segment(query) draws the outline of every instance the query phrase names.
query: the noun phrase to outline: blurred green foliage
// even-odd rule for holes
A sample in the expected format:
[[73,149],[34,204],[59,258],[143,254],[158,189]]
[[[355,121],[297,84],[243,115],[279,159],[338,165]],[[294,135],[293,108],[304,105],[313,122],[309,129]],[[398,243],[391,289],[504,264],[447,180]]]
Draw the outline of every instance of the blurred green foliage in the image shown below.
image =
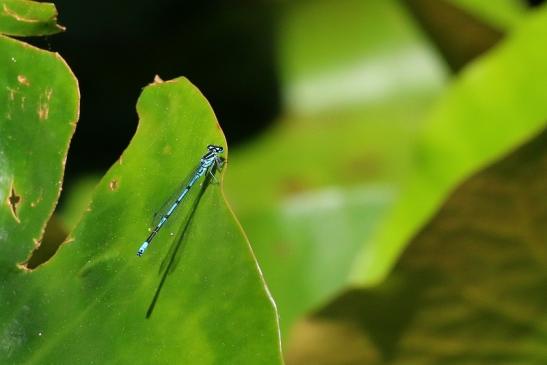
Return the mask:
[[302,364],[333,365],[338,364],[521,364],[542,365],[547,357],[544,328],[547,321],[547,250],[545,238],[547,234],[547,131],[501,161],[472,177],[452,193],[439,212],[412,241],[394,269],[384,281],[375,288],[349,291],[298,327],[287,357],[287,365]]
[[474,62],[455,80],[432,110],[417,140],[411,163],[410,173],[404,183],[404,189],[392,212],[374,238],[375,245],[370,245],[370,251],[365,251],[358,262],[354,277],[357,282],[379,282],[389,269],[387,262],[393,262],[400,251],[418,229],[437,209],[449,192],[467,176],[540,132],[546,126],[547,108],[547,68],[544,61],[543,42],[547,37],[547,9],[542,9],[530,17],[500,44],[486,55]]
[[514,0],[497,0],[494,7],[492,3],[478,0],[448,0],[452,3],[466,10],[470,13],[478,17],[486,23],[490,24],[499,29],[504,30],[508,30],[517,25],[524,17],[527,11],[524,1]]
[[[278,305],[283,330],[287,330],[295,319],[322,303],[347,284],[355,257],[364,247],[398,194],[397,182],[405,175],[412,145],[426,111],[444,85],[446,73],[441,62],[399,4],[393,1],[372,2],[352,1],[316,1],[299,3],[289,6],[280,26],[280,66],[284,80],[283,87],[286,111],[275,127],[260,138],[233,153],[227,181],[228,194],[250,238]],[[347,23],[354,28],[348,31]]]
[[[500,45],[449,82],[442,62],[403,6],[396,1],[368,2],[350,1],[300,2],[289,6],[280,23],[280,67],[284,86],[285,114],[271,131],[234,153],[227,183],[230,196],[255,249],[279,308],[283,330],[289,329],[295,319],[326,302],[349,285],[369,286],[380,282],[412,235],[426,222],[453,187],[471,173],[541,130],[547,111],[543,97],[547,92],[541,85],[547,85],[541,45],[546,35],[545,11],[530,17]],[[520,67],[524,56],[526,67]]]

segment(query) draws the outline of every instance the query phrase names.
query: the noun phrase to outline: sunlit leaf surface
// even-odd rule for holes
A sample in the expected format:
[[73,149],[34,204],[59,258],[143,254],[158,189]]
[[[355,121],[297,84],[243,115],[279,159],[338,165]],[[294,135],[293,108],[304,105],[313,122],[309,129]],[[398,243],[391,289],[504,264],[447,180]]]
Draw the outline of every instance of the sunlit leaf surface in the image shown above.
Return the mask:
[[[224,199],[219,175],[219,182],[195,186],[190,198],[174,214],[143,257],[136,257],[136,251],[149,233],[148,228],[155,211],[198,163],[208,144],[227,145],[211,108],[199,91],[185,79],[155,83],[145,88],[138,102],[139,128],[129,147],[96,187],[91,204],[68,240],[50,261],[30,273],[18,269],[10,247],[3,246],[0,324],[4,324],[0,336],[0,362],[18,364],[156,364],[280,364],[279,333],[274,305],[268,294],[247,240]],[[19,240],[9,240],[16,247]],[[188,226],[182,223],[189,216]]]
[[26,259],[35,245],[39,244],[45,224],[54,209],[61,187],[64,165],[70,139],[75,129],[78,113],[79,96],[76,79],[61,57],[56,54],[38,49],[21,42],[0,35],[0,215],[0,261],[3,271]]

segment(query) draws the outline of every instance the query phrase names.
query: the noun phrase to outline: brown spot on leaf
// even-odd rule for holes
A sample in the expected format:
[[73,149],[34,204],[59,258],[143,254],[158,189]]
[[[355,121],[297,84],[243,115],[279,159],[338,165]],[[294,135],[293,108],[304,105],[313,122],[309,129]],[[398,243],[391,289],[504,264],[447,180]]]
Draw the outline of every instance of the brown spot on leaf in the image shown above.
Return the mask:
[[27,78],[23,75],[18,75],[17,78],[18,82],[23,85],[26,86],[30,86],[30,84]]
[[109,186],[111,191],[114,191],[118,189],[119,185],[118,186],[118,181],[114,179],[110,181]]
[[49,106],[53,90],[49,88],[45,90],[44,94],[40,96],[40,99],[38,109],[38,115],[40,119],[40,120],[44,120],[48,119],[49,111]]
[[8,205],[9,205],[14,218],[17,222],[18,223],[20,222],[17,211],[18,206],[21,202],[21,196],[17,195],[17,194],[14,187],[12,182],[11,190],[10,194],[7,200]]
[[41,120],[44,120],[48,118],[49,111],[49,107],[47,106],[40,105],[39,109],[38,110],[38,115]]

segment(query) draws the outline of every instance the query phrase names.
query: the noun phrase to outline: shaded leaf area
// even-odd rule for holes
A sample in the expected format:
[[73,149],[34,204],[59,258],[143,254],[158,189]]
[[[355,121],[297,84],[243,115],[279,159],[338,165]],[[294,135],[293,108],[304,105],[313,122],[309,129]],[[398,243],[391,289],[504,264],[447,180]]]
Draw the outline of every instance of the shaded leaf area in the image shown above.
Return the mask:
[[37,36],[54,34],[63,31],[63,27],[57,24],[57,11],[54,4],[50,3],[44,3],[26,0],[0,0],[0,33],[16,36]]
[[0,248],[2,252],[0,259],[1,273],[15,270],[15,264],[25,260],[34,246],[40,243],[45,225],[55,206],[60,190],[68,146],[76,125],[79,107],[79,93],[76,79],[60,55],[38,49],[15,40],[0,35],[0,110]]
[[458,72],[466,65],[485,52],[501,40],[503,33],[491,25],[467,10],[445,0],[405,0],[404,2],[428,35],[433,41],[452,71]]
[[[207,101],[185,78],[155,83],[145,88],[137,104],[140,121],[137,132],[128,148],[96,187],[90,205],[68,240],[48,262],[31,273],[12,269],[2,277],[0,312],[0,362],[23,364],[86,364],[99,363],[142,364],[165,363],[218,364],[281,364],[276,309],[267,292],[248,242],[223,197],[222,186],[207,176],[200,187],[197,183],[190,197],[167,222],[143,257],[136,257],[137,250],[146,237],[154,213],[173,192],[196,165],[209,144],[225,145],[225,140]],[[191,222],[184,228],[183,221]]]
[[546,124],[547,116],[547,65],[544,61],[543,41],[547,36],[547,8],[543,7],[534,12],[502,42],[490,52],[469,66],[447,90],[423,125],[423,129],[415,145],[409,174],[401,185],[400,197],[372,239],[373,244],[364,246],[360,257],[355,261],[352,282],[367,285],[381,281],[410,239],[434,213],[453,188],[466,177],[541,131]]
[[455,191],[437,215],[412,242],[389,277],[379,286],[366,290],[353,290],[339,298],[299,328],[288,356],[288,364],[539,364],[547,362],[545,343],[547,336],[547,226],[547,134],[546,130],[534,140],[506,158],[471,178]]
[[397,181],[405,174],[413,141],[425,112],[444,85],[446,74],[442,65],[403,7],[394,1],[346,1],[291,2],[283,16],[280,25],[280,67],[284,84],[285,114],[276,127],[257,140],[233,153],[227,181],[229,196],[252,242],[280,310],[282,327],[286,331],[295,319],[323,302],[346,285],[353,260],[395,199],[398,191]]

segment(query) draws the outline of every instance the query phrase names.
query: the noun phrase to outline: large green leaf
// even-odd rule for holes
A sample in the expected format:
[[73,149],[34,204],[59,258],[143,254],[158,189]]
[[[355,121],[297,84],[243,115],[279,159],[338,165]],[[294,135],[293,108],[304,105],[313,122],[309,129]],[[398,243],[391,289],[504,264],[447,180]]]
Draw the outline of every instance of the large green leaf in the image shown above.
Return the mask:
[[39,244],[46,222],[53,210],[59,195],[69,141],[74,131],[78,114],[79,95],[76,80],[67,65],[58,55],[35,48],[24,43],[0,35],[0,227],[0,242],[2,250],[0,261],[2,272],[15,269],[15,264],[25,260],[34,246]]
[[288,364],[392,364],[517,364],[538,365],[547,363],[547,310],[547,199],[547,129],[540,136],[516,152],[468,180],[452,194],[439,213],[411,243],[394,270],[382,284],[375,288],[347,293],[298,329],[295,336],[295,343],[288,355]]
[[[177,363],[200,364],[280,364],[281,360],[276,312],[265,286],[248,242],[223,197],[221,184],[195,186],[190,198],[171,218],[142,258],[136,257],[136,251],[145,238],[154,213],[196,165],[209,143],[225,145],[224,138],[208,103],[198,90],[184,78],[156,83],[145,88],[138,102],[139,127],[130,145],[97,186],[90,205],[69,239],[48,263],[31,272],[18,270],[13,259],[3,263],[1,315],[0,363],[34,364],[128,364]],[[182,224],[185,217],[191,217],[187,226]]]
[[33,36],[55,34],[65,29],[57,23],[57,12],[55,6],[50,3],[43,3],[26,0],[0,0],[0,33],[18,36]]
[[447,92],[431,114],[416,145],[409,175],[395,207],[372,239],[373,244],[365,246],[360,257],[354,262],[353,283],[370,284],[382,280],[401,250],[420,227],[436,210],[454,186],[467,176],[529,138],[545,126],[547,118],[547,66],[544,60],[543,41],[547,36],[547,7],[533,15],[498,47],[468,68]]

